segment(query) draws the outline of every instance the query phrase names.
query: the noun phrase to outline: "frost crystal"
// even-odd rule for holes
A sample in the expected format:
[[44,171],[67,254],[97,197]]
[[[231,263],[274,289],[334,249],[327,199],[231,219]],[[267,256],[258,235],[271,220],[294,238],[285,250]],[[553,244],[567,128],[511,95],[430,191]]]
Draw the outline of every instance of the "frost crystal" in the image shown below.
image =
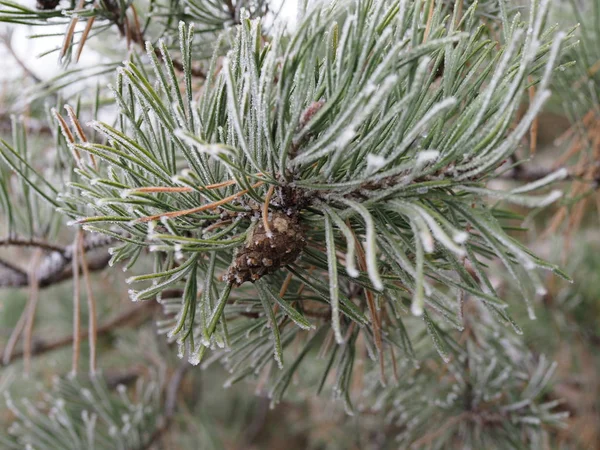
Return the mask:
[[386,162],[385,158],[383,156],[372,154],[367,154],[367,171],[368,173],[372,173],[377,171],[383,167],[385,166]]

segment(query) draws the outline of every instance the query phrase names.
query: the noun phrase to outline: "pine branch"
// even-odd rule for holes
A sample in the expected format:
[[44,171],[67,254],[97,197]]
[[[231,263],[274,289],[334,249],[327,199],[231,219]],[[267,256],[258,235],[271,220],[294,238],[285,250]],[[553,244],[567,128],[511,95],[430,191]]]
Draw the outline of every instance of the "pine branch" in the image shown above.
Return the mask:
[[27,247],[35,247],[43,250],[52,252],[63,253],[66,251],[64,247],[54,245],[43,240],[33,238],[27,239],[16,237],[12,238],[0,239],[0,247],[4,246]]
[[[45,288],[69,279],[73,276],[71,264],[75,249],[74,244],[61,248],[38,240],[23,240],[16,238],[10,238],[2,241],[3,245],[11,245],[32,246],[53,252],[42,260],[37,271],[37,279],[39,288]],[[4,273],[0,273],[0,288],[12,288],[29,286],[30,282],[27,273],[4,260],[0,259],[0,266],[6,269]],[[102,235],[88,235],[83,243],[86,253],[103,248],[114,242],[113,238]],[[111,257],[106,253],[88,255],[89,271],[98,271],[106,268]]]

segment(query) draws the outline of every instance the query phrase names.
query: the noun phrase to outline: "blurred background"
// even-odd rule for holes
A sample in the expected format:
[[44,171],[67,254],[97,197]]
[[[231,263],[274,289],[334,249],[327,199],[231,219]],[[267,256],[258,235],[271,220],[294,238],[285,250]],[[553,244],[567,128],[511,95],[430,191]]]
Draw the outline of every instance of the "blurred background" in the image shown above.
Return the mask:
[[[565,60],[576,59],[577,65],[556,78],[552,101],[536,122],[536,130],[523,143],[518,159],[528,161],[517,168],[523,180],[537,171],[568,166],[572,178],[560,187],[566,191],[566,202],[537,211],[514,209],[514,236],[551,262],[560,264],[575,281],[571,284],[551,276],[544,280],[549,293],[535,307],[537,319],[529,322],[522,301],[512,301],[513,316],[521,318],[524,344],[532,354],[557,362],[547,398],[560,400],[561,410],[570,413],[565,426],[552,430],[544,449],[600,449],[600,198],[596,184],[578,179],[598,179],[600,156],[600,14],[593,0],[574,3],[588,13],[585,18],[577,14],[569,2],[557,2],[551,19],[565,28],[582,22],[577,34],[586,45],[571,49]],[[177,412],[167,432],[160,430],[148,448],[180,449],[379,449],[398,448],[391,437],[399,431],[393,420],[367,400],[356,399],[360,413],[348,417],[341,402],[331,402],[331,391],[314,396],[318,375],[327,361],[316,361],[313,367],[305,365],[292,381],[293,387],[276,409],[271,409],[261,380],[244,381],[222,388],[229,375],[218,363],[186,371]],[[98,85],[112,82],[112,65],[126,59],[128,50],[124,40],[106,33],[101,39],[89,38],[79,63],[68,68],[72,73],[67,77],[57,59],[65,31],[64,22],[44,28],[45,36],[33,38],[41,29],[3,24],[0,29],[0,135],[8,141],[26,129],[28,146],[40,158],[51,158],[55,138],[48,124],[48,107],[61,102],[61,96],[71,95],[88,102]],[[98,299],[98,366],[102,368],[107,393],[91,400],[131,401],[120,386],[145,394],[144,406],[150,417],[160,409],[158,395],[173,375],[182,370],[175,351],[156,330],[161,311],[151,303],[132,304],[127,295],[126,273],[119,270],[92,270],[91,287]],[[29,368],[24,366],[22,346],[17,345],[0,369],[0,391],[10,391],[10,398],[29,398],[33,410],[38,402],[48,401],[49,386],[54,386],[63,398],[73,389],[87,389],[85,383],[77,387],[65,384],[55,376],[69,372],[72,355],[72,284],[69,280],[40,289],[32,340],[33,358]],[[27,289],[0,289],[0,347],[5,353],[30,297]],[[25,270],[35,254],[30,247],[0,247],[0,257]],[[0,405],[0,429],[19,434],[14,418],[20,413],[8,400],[7,406]],[[293,0],[274,0],[272,11],[280,11],[279,18],[294,27],[297,4]],[[499,277],[494,281],[505,299],[520,296],[508,280]],[[97,97],[101,118],[115,114],[107,99]],[[72,229],[56,229],[56,242],[68,244],[72,239]],[[435,351],[421,366],[423,370],[440,365]],[[4,236],[7,211],[0,208],[0,236]],[[55,91],[54,77],[61,77],[65,92]],[[88,347],[83,344],[81,365],[87,367]],[[87,325],[87,305],[82,301],[82,323]],[[493,182],[510,186],[515,181],[508,177]],[[19,2],[33,8],[35,0]]]

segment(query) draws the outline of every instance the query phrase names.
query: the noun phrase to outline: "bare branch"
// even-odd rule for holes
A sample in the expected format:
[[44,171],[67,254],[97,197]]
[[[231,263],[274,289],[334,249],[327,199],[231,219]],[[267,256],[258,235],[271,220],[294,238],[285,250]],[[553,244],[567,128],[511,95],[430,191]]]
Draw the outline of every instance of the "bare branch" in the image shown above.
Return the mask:
[[66,249],[63,247],[51,244],[43,240],[33,238],[31,239],[25,239],[16,237],[14,238],[0,239],[0,246],[28,247],[35,247],[39,248],[43,250],[56,252],[63,253]]
[[[148,301],[136,305],[128,309],[113,319],[98,327],[97,332],[97,336],[108,334],[117,329],[124,326],[136,326],[142,323],[150,317],[150,313],[159,305],[156,302]],[[31,355],[39,355],[71,345],[73,342],[73,335],[71,332],[69,335],[58,338],[51,341],[34,341],[31,351]],[[6,366],[10,363],[23,357],[25,353],[21,350],[13,353],[11,361],[1,363]],[[80,331],[79,337],[82,341],[88,339],[89,332],[86,328]]]
[[[59,251],[54,251],[42,260],[37,271],[37,281],[40,288],[45,288],[63,281],[72,278],[73,272],[71,265],[75,250],[74,244],[72,244]],[[96,235],[88,235],[83,244],[84,251],[90,255],[88,262],[90,272],[101,270],[107,266],[110,256],[105,252],[93,252],[104,247],[114,242],[113,238],[98,234]],[[0,288],[13,288],[30,286],[29,276],[25,271],[0,258]],[[54,250],[54,246],[49,246],[47,250]],[[39,242],[35,241],[37,247],[40,247]]]

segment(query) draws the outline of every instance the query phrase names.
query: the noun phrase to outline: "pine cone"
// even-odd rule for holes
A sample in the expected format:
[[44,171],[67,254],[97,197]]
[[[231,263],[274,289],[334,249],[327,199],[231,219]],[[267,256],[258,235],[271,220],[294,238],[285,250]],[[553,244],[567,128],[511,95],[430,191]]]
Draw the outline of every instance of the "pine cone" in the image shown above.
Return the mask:
[[53,10],[57,7],[60,2],[60,0],[37,0],[36,7],[39,10]]
[[247,281],[254,282],[267,274],[275,272],[281,267],[294,262],[301,253],[306,244],[305,236],[296,216],[289,216],[280,212],[269,213],[269,226],[271,230],[271,235],[267,236],[262,220],[253,229],[247,242],[236,254],[233,261],[223,279],[237,286]]

